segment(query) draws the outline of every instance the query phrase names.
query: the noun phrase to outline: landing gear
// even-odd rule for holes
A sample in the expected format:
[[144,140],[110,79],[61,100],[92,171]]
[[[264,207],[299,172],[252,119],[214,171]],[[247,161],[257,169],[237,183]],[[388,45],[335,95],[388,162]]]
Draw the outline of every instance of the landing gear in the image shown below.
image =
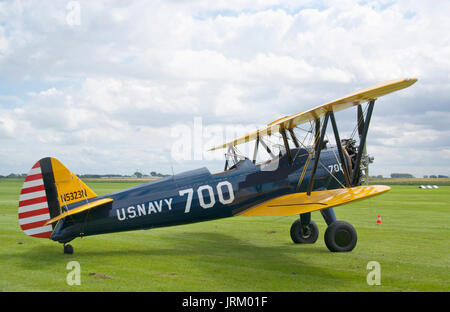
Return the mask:
[[352,225],[344,221],[335,221],[328,226],[325,232],[325,236],[324,237],[326,245],[331,252],[348,252],[354,249],[356,245],[357,241],[357,235],[356,231]]
[[73,250],[74,251],[72,246],[69,244],[64,244],[64,254],[73,254]]
[[294,243],[301,244],[312,244],[316,242],[318,237],[319,231],[318,227],[314,221],[310,221],[307,225],[302,224],[301,220],[297,219],[292,225],[291,227],[290,234],[292,239]]
[[[351,251],[355,248],[357,241],[357,235],[356,231],[352,225],[344,221],[337,221],[333,208],[328,208],[320,211],[324,219],[328,226],[325,232],[324,238],[327,248],[332,252],[347,252]],[[290,232],[291,237],[294,243],[301,244],[312,244],[316,242],[319,232],[318,228],[315,222],[311,220],[311,213],[300,214],[300,218],[298,219],[292,224]]]

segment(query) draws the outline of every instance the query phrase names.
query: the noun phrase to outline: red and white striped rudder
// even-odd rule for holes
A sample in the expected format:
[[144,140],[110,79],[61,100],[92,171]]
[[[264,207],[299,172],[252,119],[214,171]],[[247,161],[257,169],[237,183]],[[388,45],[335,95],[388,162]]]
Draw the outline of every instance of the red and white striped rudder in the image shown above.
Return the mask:
[[20,193],[18,213],[19,224],[24,233],[32,237],[47,238],[51,236],[53,230],[52,225],[44,225],[50,219],[50,215],[47,198],[40,162],[39,160],[31,169],[26,178]]
[[56,223],[46,225],[47,221],[51,220],[61,214],[63,209],[68,209],[69,205],[79,202],[87,202],[89,199],[98,196],[92,190],[58,160],[51,157],[45,157],[36,162],[28,174],[26,178],[20,193],[18,213],[19,224],[22,230],[29,236],[43,238],[50,238]]

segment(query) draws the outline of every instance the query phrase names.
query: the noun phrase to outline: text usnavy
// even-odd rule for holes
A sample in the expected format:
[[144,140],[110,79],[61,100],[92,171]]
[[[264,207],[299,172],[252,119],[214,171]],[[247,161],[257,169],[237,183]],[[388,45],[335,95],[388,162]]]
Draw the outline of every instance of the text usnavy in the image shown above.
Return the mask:
[[[191,208],[199,206],[204,209],[208,209],[214,207],[218,201],[223,205],[231,204],[235,198],[233,187],[231,183],[227,181],[221,181],[214,187],[208,184],[202,185],[195,189],[193,188],[183,189],[178,191],[182,204],[184,200],[184,213],[188,213],[191,212]],[[173,197],[149,201],[145,203],[131,205],[126,208],[120,208],[116,210],[117,220],[122,221],[134,218],[172,210]]]

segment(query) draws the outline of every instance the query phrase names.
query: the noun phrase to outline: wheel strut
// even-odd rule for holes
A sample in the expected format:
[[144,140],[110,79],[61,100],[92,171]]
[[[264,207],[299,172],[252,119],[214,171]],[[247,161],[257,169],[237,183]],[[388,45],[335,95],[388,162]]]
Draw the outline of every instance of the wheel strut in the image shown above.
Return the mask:
[[291,227],[290,234],[292,239],[294,243],[299,244],[312,244],[316,242],[318,237],[319,231],[317,226],[315,222],[311,220],[310,213],[301,214],[299,219],[295,220]]
[[73,254],[74,251],[72,245],[68,244],[64,244],[63,248],[64,254]]

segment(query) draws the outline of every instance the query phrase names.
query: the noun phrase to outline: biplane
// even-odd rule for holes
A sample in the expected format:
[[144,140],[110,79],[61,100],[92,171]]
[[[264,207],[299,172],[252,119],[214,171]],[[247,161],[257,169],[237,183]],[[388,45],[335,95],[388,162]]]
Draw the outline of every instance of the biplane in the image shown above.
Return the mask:
[[[206,167],[170,176],[106,195],[98,195],[56,158],[46,157],[35,163],[25,180],[20,195],[18,213],[20,228],[29,236],[50,239],[64,244],[64,253],[73,253],[73,247],[68,243],[78,237],[185,224],[235,216],[298,216],[291,226],[290,235],[293,242],[300,244],[311,244],[316,242],[319,232],[317,225],[311,218],[311,212],[319,210],[327,225],[323,240],[331,252],[347,252],[353,250],[357,242],[357,233],[352,225],[335,217],[334,207],[381,194],[390,190],[388,186],[366,184],[368,165],[374,159],[366,153],[366,139],[375,102],[379,97],[408,87],[417,82],[416,78],[391,81],[363,90],[304,112],[281,118],[255,131],[209,150],[226,150],[224,171],[212,174]],[[341,139],[334,113],[356,106],[356,125],[352,136]],[[250,155],[242,155],[238,148],[243,144],[254,144]],[[326,128],[330,122],[335,143],[331,144]],[[273,137],[278,137],[280,144],[270,144]],[[263,152],[267,156],[263,161],[260,156]]]

